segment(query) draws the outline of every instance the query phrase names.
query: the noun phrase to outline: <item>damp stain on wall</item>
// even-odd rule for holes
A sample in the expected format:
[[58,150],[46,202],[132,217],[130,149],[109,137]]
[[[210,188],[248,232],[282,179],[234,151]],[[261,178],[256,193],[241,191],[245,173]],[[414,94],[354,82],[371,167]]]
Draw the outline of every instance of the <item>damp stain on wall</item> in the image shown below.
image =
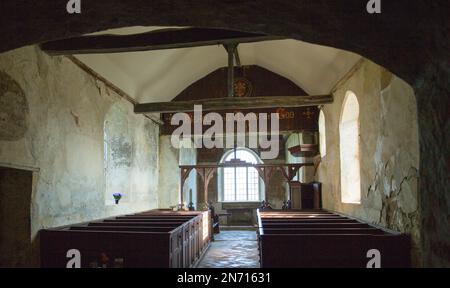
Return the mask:
[[7,141],[15,141],[23,138],[28,129],[28,125],[29,109],[27,100],[24,92],[18,83],[10,76],[4,72],[0,70],[0,140]]

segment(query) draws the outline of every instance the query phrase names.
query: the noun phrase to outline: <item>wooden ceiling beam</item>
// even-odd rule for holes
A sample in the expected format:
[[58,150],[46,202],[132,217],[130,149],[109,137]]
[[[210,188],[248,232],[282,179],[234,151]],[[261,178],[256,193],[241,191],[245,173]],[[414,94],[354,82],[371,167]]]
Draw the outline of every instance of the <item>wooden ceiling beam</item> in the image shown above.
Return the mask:
[[169,28],[139,34],[125,35],[115,35],[111,34],[103,35],[94,35],[65,39],[42,43],[40,46],[43,51],[52,56],[64,55],[83,54],[118,53],[129,52],[146,51],[168,49],[195,47],[214,45],[220,45],[232,43],[246,43],[273,40],[285,39],[277,36],[272,36],[264,34],[250,33],[223,29],[189,28]]
[[218,98],[184,101],[161,102],[137,104],[135,107],[134,112],[138,114],[143,113],[163,113],[186,112],[190,112],[194,111],[194,105],[202,105],[202,111],[242,110],[247,109],[272,108],[283,107],[283,108],[307,106],[315,106],[332,103],[333,99],[332,95],[317,95],[315,96],[277,96],[255,97],[236,97]]

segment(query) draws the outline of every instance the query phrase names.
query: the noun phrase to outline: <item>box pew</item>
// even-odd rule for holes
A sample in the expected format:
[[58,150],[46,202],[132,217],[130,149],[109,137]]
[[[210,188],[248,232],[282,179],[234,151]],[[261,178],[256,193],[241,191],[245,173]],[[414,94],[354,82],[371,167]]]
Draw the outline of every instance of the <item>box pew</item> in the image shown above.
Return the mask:
[[[204,224],[203,221],[209,217],[209,212],[195,212],[188,215],[177,213],[176,218],[172,215],[157,213],[151,213],[153,217],[143,219],[125,216],[114,217],[85,223],[40,231],[41,253],[41,267],[65,267],[68,261],[67,252],[72,249],[78,249],[81,253],[81,267],[90,267],[91,263],[96,262],[100,265],[100,255],[105,253],[112,262],[116,259],[123,259],[123,267],[130,267],[154,268],[159,267],[174,267],[183,268],[192,267],[206,249],[209,243],[209,237],[210,233],[208,223]],[[110,261],[108,267],[113,266]]]
[[309,215],[311,216],[305,215],[294,215],[286,217],[280,216],[282,215],[278,215],[276,216],[265,218],[262,219],[265,220],[276,220],[280,219],[289,220],[300,220],[307,219],[305,220],[314,219],[345,219],[345,218],[339,215]]
[[[134,214],[122,216],[126,219],[132,218],[135,219],[142,219],[144,220],[149,218],[153,220],[162,216],[173,219],[177,218],[184,217],[183,219],[197,215],[198,215],[198,211],[175,211],[164,209],[158,209]],[[202,230],[203,235],[200,235],[201,240],[198,247],[202,247],[212,239],[212,229],[206,226],[212,226],[211,215],[211,211],[204,211],[202,214],[202,218],[201,225],[203,225]]]
[[[130,226],[135,223],[128,223],[128,226],[111,226],[115,224],[109,223],[103,223],[110,226],[102,225],[89,226],[93,223],[91,223],[87,225],[79,225],[71,226],[70,229],[72,231],[94,231],[117,232],[158,233],[169,233],[174,236],[170,236],[170,242],[169,257],[170,267],[188,267],[193,263],[189,262],[183,262],[185,257],[184,255],[185,251],[183,245],[183,238],[185,226],[176,225],[171,227],[138,226]],[[97,224],[103,224],[101,223],[94,223]]]
[[160,210],[156,209],[154,210],[148,211],[132,214],[127,214],[130,215],[153,215],[173,217],[176,216],[194,216],[194,217],[198,215],[199,211],[174,211]]
[[[110,222],[119,223],[149,223],[147,224],[158,223],[177,224],[182,224],[192,220],[188,220],[166,219],[151,219],[153,220],[145,219],[105,219],[101,222],[108,223],[112,223]],[[94,221],[96,222],[91,222],[94,223],[99,221]]]
[[[123,263],[124,267],[145,268],[170,267],[181,267],[181,255],[181,231],[165,232],[107,231],[93,230],[77,230],[64,229],[60,230],[48,231],[41,234],[41,266],[45,268],[65,268],[68,260],[66,256],[68,251],[75,248],[81,252],[81,267],[88,268],[91,263],[95,262],[101,265],[100,255],[103,253],[112,261],[115,259],[123,259]],[[112,265],[108,263],[108,268]],[[168,246],[176,244],[171,247]]]
[[[185,229],[183,238],[184,264],[186,268],[189,262],[191,258],[198,259],[205,246],[204,225],[207,225],[210,221],[206,221],[205,217],[196,220],[192,223]],[[148,212],[140,213],[131,215],[127,215],[123,217],[117,217],[121,220],[129,220],[131,219],[136,220],[149,221],[160,220],[162,216],[168,218],[164,221],[178,220],[191,218],[198,214],[194,211],[186,211],[170,212],[150,211]],[[210,235],[206,238],[210,239]],[[209,229],[205,230],[206,233]]]
[[285,218],[289,217],[293,218],[310,217],[342,217],[342,216],[335,214],[331,213],[313,212],[308,213],[304,212],[299,212],[291,213],[286,210],[281,210],[283,211],[287,211],[286,214],[288,215],[279,214],[281,213],[272,212],[268,212],[264,211],[265,215],[261,215],[261,219],[266,219],[281,218]]
[[[140,223],[143,225],[150,225],[154,224],[156,225],[160,224],[171,225],[181,225],[190,221],[195,221],[195,219],[186,221],[176,220],[163,220],[165,219],[150,220],[136,219],[132,220],[118,219],[106,219],[101,222],[100,223],[125,223],[123,224],[130,223]],[[94,222],[90,222],[93,223],[98,223],[100,222],[96,221]]]
[[135,226],[154,227],[177,227],[183,224],[184,223],[174,222],[131,222],[113,221],[109,220],[111,221],[93,222],[88,223],[88,226]]
[[[157,221],[161,222],[168,221],[182,221],[186,219],[190,219],[199,214],[194,211],[165,211],[156,210],[140,213],[127,215],[115,218],[118,220],[123,221],[133,221],[137,220],[148,221]],[[184,247],[184,251],[189,251],[185,253],[185,261],[186,263],[190,261],[189,259],[193,257],[198,258],[205,245],[203,238],[203,226],[204,216],[202,219],[194,221],[194,224],[193,224],[185,230],[183,239]]]
[[131,226],[94,226],[78,225],[80,226],[75,225],[70,227],[69,230],[74,231],[121,231],[144,232],[166,232],[171,233],[175,231],[179,226],[175,227],[153,227]]
[[269,218],[279,216],[279,217],[296,216],[303,216],[320,215],[337,216],[339,215],[330,212],[322,211],[310,211],[304,210],[306,211],[294,210],[283,210],[281,211],[286,211],[286,213],[282,214],[279,213],[280,210],[274,210],[270,211],[265,209],[264,213],[266,214],[260,216],[263,218]]
[[307,219],[284,219],[278,218],[280,219],[266,219],[262,222],[263,224],[268,223],[276,223],[280,224],[287,223],[358,223],[360,222],[353,219],[319,219],[315,218]]
[[[202,231],[203,231],[202,219],[198,218],[186,223],[183,227],[183,267],[188,267],[192,264],[192,260],[197,259],[200,255],[204,246],[201,242]],[[123,231],[132,231],[137,228],[141,227],[155,230],[160,227],[176,227],[185,222],[156,222],[137,220],[127,221],[127,222],[111,220],[105,220],[101,222],[92,222],[88,224],[88,227],[94,227],[98,230],[104,231],[104,227],[109,227],[113,226],[117,227],[121,227]]]
[[[320,218],[321,217],[308,217],[308,212],[301,213],[295,212],[280,212],[272,210],[268,212],[258,211],[258,219],[259,227],[258,234],[261,268],[276,267],[355,267],[365,268],[370,259],[367,254],[369,250],[376,249],[381,253],[381,267],[410,267],[410,241],[408,236],[392,231],[373,226],[344,216]],[[310,216],[317,213],[310,212]]]
[[183,217],[185,218],[179,217],[167,217],[161,216],[157,217],[151,216],[153,217],[137,216],[123,216],[114,218],[116,220],[127,220],[131,221],[138,220],[157,221],[182,221],[182,222],[191,220],[194,217]]
[[384,235],[387,233],[379,229],[373,228],[264,228],[264,235],[272,235],[295,234],[352,234],[359,235],[357,234],[379,235]]
[[371,227],[367,224],[363,223],[352,222],[344,223],[346,222],[340,223],[319,223],[315,222],[311,223],[300,222],[284,223],[277,223],[269,222],[263,224],[265,229],[274,228],[287,228],[285,229],[294,228],[367,228]]

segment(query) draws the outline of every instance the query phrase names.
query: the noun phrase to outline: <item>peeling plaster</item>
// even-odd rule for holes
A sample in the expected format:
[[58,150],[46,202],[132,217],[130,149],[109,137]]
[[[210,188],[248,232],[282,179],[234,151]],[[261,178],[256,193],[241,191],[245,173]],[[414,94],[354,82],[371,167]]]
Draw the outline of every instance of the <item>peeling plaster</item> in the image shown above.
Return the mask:
[[[337,211],[354,216],[375,224],[411,235],[412,243],[412,258],[415,266],[420,265],[420,247],[421,243],[420,230],[420,214],[418,202],[419,154],[417,111],[414,94],[411,87],[391,73],[368,60],[364,60],[355,72],[338,87],[334,94],[335,103],[324,106],[327,136],[327,153],[318,169],[317,180],[323,183],[323,199],[325,208]],[[360,106],[361,146],[360,144],[362,198],[361,205],[344,204],[340,202],[340,196],[339,121],[342,104],[345,94],[349,89],[357,95]]]

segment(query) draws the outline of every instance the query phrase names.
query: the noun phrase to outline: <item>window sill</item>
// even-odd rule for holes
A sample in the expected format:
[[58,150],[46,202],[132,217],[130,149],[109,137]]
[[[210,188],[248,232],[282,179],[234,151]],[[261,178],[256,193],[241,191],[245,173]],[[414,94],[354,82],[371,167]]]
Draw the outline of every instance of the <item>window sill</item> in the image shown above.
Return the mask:
[[219,201],[219,203],[261,203],[261,201]]
[[341,202],[342,204],[351,205],[361,205],[361,202]]
[[226,210],[227,209],[253,209],[258,208],[261,206],[261,202],[257,201],[245,202],[239,201],[241,202],[235,201],[237,202],[229,201],[227,202],[220,202],[222,205],[222,209]]

